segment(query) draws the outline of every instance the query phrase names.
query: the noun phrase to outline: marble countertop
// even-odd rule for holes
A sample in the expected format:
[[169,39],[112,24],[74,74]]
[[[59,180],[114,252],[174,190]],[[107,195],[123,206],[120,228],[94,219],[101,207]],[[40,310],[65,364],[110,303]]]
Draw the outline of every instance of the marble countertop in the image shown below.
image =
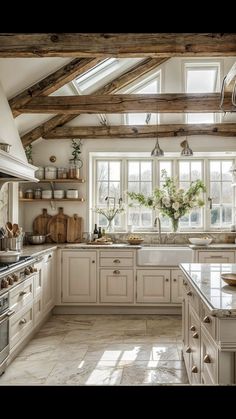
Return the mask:
[[193,245],[190,244],[189,247],[193,249],[204,250],[218,250],[231,249],[235,250],[236,248],[236,243],[213,243],[207,246]]
[[202,299],[207,303],[212,315],[219,317],[231,316],[236,317],[236,287],[227,285],[221,278],[221,273],[236,273],[236,264],[231,264],[227,263],[223,264],[206,264],[194,263],[186,264],[184,263],[179,265],[181,269]]
[[49,251],[56,250],[58,246],[56,243],[51,243],[51,244],[33,245],[24,245],[22,250],[21,253],[22,256],[36,256],[40,255]]

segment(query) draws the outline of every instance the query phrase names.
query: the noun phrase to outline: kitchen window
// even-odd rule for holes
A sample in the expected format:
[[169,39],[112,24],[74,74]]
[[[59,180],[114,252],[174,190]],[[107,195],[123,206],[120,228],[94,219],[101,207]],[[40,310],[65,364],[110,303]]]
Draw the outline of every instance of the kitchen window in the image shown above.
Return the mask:
[[[118,158],[114,158],[115,152],[112,157],[103,157],[93,156],[93,181],[90,186],[91,207],[106,207],[105,196],[113,196],[117,205],[120,197],[126,206],[126,211],[115,218],[115,231],[127,231],[127,225],[132,224],[135,231],[153,231],[153,223],[157,212],[145,207],[141,207],[133,201],[128,200],[126,191],[139,192],[150,196],[154,187],[161,187],[163,183],[161,176],[162,170],[166,170],[168,176],[178,177],[180,188],[189,188],[191,182],[200,179],[204,182],[207,188],[207,192],[203,194],[204,207],[193,211],[188,215],[181,218],[179,228],[183,231],[204,231],[224,229],[229,230],[234,221],[234,214],[235,190],[232,186],[232,175],[229,169],[236,163],[236,159],[202,158],[187,158],[152,159],[148,157],[132,157],[132,153],[126,153],[130,155]],[[103,216],[93,212],[91,220],[92,226],[96,223],[103,227],[107,226],[107,221]],[[171,231],[171,226],[169,218],[160,215],[162,231]]]

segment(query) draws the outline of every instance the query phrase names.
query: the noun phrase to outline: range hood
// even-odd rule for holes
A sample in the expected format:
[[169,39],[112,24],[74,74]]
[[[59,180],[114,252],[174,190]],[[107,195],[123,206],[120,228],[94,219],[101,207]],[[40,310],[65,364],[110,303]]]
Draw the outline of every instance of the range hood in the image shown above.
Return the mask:
[[35,172],[37,169],[37,167],[27,163],[8,153],[0,149],[0,189],[4,183],[9,182],[22,182],[27,181],[32,182],[36,182],[40,181],[35,177]]

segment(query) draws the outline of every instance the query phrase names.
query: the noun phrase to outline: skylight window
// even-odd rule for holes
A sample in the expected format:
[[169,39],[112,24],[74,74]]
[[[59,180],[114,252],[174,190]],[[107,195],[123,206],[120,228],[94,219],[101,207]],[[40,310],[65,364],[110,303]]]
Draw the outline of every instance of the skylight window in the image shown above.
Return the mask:
[[76,78],[73,82],[79,92],[82,92],[87,89],[93,85],[97,82],[101,80],[105,77],[110,74],[117,68],[119,64],[119,60],[115,58],[110,58],[103,61],[85,73]]
[[[199,63],[193,65],[187,64],[185,68],[185,77],[186,93],[211,93],[216,92],[219,88],[219,64],[209,65]],[[187,113],[187,123],[215,123],[215,117],[214,113]]]

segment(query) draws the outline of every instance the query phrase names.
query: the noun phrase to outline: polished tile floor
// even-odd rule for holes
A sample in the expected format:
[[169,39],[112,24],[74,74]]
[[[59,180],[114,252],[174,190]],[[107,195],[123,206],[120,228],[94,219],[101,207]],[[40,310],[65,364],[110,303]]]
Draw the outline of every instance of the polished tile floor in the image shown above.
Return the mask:
[[0,379],[0,385],[87,385],[121,385],[125,386],[136,385],[189,384],[181,353],[181,316],[153,315],[53,315],[10,365]]

